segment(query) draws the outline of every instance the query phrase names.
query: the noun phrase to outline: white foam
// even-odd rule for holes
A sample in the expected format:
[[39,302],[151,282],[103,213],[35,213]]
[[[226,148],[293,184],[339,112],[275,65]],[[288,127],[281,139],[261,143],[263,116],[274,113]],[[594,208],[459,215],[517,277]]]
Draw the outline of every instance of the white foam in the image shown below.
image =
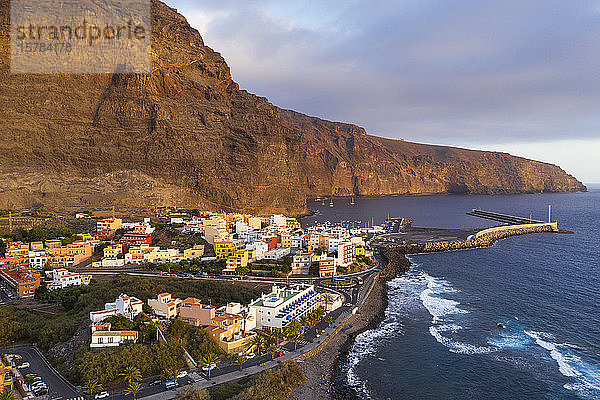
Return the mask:
[[420,299],[424,307],[426,308],[433,318],[433,322],[434,324],[441,320],[448,315],[459,314],[465,314],[469,312],[458,307],[460,303],[453,300],[441,297],[440,296],[444,294],[457,293],[458,291],[450,286],[447,282],[432,277],[424,273],[424,277],[427,282],[427,289],[423,290],[420,295]]
[[454,341],[451,339],[442,335],[442,332],[452,331],[452,328],[443,325],[439,327],[434,326],[430,326],[429,331],[432,336],[441,344],[448,348],[450,352],[461,354],[473,355],[474,354],[485,354],[497,351],[497,349],[493,347],[489,347],[477,346],[470,344],[457,341]]
[[553,337],[547,333],[531,331],[525,331],[525,333],[535,339],[536,344],[550,353],[550,357],[557,363],[559,372],[564,376],[575,380],[564,385],[566,389],[577,392],[581,396],[585,398],[600,399],[600,365],[591,363],[583,360],[580,356],[571,351],[579,347],[567,343],[559,344],[552,342],[546,338]]
[[491,345],[500,349],[507,349],[522,350],[526,348],[533,340],[530,336],[527,335],[521,330],[516,331],[512,330],[503,330],[499,333],[499,337],[490,338],[487,342]]
[[402,332],[402,326],[399,319],[407,308],[412,308],[416,294],[412,294],[412,296],[407,296],[406,285],[411,283],[409,278],[407,279],[398,278],[388,283],[390,291],[388,293],[390,298],[388,307],[386,311],[384,320],[377,328],[363,332],[357,336],[348,356],[347,374],[346,372],[348,385],[358,392],[361,398],[370,399],[373,397],[367,387],[368,379],[362,380],[357,371],[358,364],[370,356],[377,360],[376,354],[378,349],[378,345],[384,340],[389,339]]

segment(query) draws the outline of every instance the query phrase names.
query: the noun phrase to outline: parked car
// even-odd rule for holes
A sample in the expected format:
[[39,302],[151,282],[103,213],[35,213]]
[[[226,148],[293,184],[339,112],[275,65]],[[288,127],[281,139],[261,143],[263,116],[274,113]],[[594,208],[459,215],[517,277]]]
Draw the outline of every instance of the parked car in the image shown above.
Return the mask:
[[177,386],[176,382],[172,381],[167,381],[169,382],[165,382],[165,386],[167,390],[171,390],[175,388]]
[[46,383],[40,380],[40,381],[35,382],[31,384],[32,389],[34,389],[40,387],[47,387]]
[[251,359],[255,357],[256,356],[255,353],[251,352],[249,353],[248,353],[244,356],[248,359]]
[[30,363],[29,362],[25,362],[21,364],[16,367],[20,369],[28,368],[30,367]]
[[214,363],[213,362],[210,366],[206,365],[202,367],[202,371],[207,372],[210,370],[211,370],[217,367],[218,366]]
[[109,397],[110,395],[107,391],[103,391],[95,395],[95,399],[101,399]]
[[161,379],[157,379],[149,383],[149,386],[154,386],[162,384],[162,380]]
[[188,372],[184,370],[182,370],[182,372],[181,370],[177,376],[177,378],[183,378],[187,376],[188,374]]
[[274,354],[278,357],[283,356],[286,352],[284,350],[280,350],[278,351]]

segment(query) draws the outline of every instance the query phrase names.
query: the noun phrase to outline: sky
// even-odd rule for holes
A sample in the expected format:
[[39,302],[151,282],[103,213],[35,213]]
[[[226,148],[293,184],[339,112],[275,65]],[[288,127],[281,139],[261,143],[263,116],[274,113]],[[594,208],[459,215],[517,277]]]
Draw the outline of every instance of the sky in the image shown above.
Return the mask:
[[222,54],[231,68],[233,77],[243,89],[268,98],[275,105],[331,120],[349,122],[362,126],[369,134],[418,142],[503,151],[559,165],[585,183],[600,183],[600,3],[594,0],[463,1],[397,0],[254,0],[166,0],[169,5],[178,9],[202,35],[206,44]]

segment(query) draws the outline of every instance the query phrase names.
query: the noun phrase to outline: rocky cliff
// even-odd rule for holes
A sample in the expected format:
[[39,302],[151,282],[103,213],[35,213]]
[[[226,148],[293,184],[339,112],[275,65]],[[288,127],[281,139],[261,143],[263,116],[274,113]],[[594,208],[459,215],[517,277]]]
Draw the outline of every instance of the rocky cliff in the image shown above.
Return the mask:
[[147,75],[9,75],[8,0],[0,0],[0,192],[0,207],[24,207],[42,204],[51,207],[80,204],[141,206],[170,205],[263,213],[279,211],[292,213],[304,211],[306,197],[332,195],[375,195],[413,193],[501,193],[574,191],[585,190],[583,185],[558,167],[501,153],[482,152],[389,140],[367,135],[363,129],[353,125],[325,121],[275,107],[265,99],[244,91],[232,80],[229,68],[221,55],[205,45],[199,33],[175,10],[158,1],[152,2],[152,73]]

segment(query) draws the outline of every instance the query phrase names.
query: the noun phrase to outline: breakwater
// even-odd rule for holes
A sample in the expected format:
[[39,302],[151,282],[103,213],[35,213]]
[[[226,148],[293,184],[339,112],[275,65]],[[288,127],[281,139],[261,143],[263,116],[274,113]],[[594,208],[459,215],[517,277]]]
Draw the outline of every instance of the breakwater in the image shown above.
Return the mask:
[[411,254],[441,252],[455,250],[488,247],[493,245],[497,241],[509,237],[530,234],[539,233],[558,232],[557,223],[545,223],[543,224],[531,224],[504,226],[487,229],[479,232],[474,236],[464,240],[441,241],[420,243],[402,244],[386,246],[386,250],[387,257],[391,257],[394,252],[389,250],[394,250],[402,254]]

